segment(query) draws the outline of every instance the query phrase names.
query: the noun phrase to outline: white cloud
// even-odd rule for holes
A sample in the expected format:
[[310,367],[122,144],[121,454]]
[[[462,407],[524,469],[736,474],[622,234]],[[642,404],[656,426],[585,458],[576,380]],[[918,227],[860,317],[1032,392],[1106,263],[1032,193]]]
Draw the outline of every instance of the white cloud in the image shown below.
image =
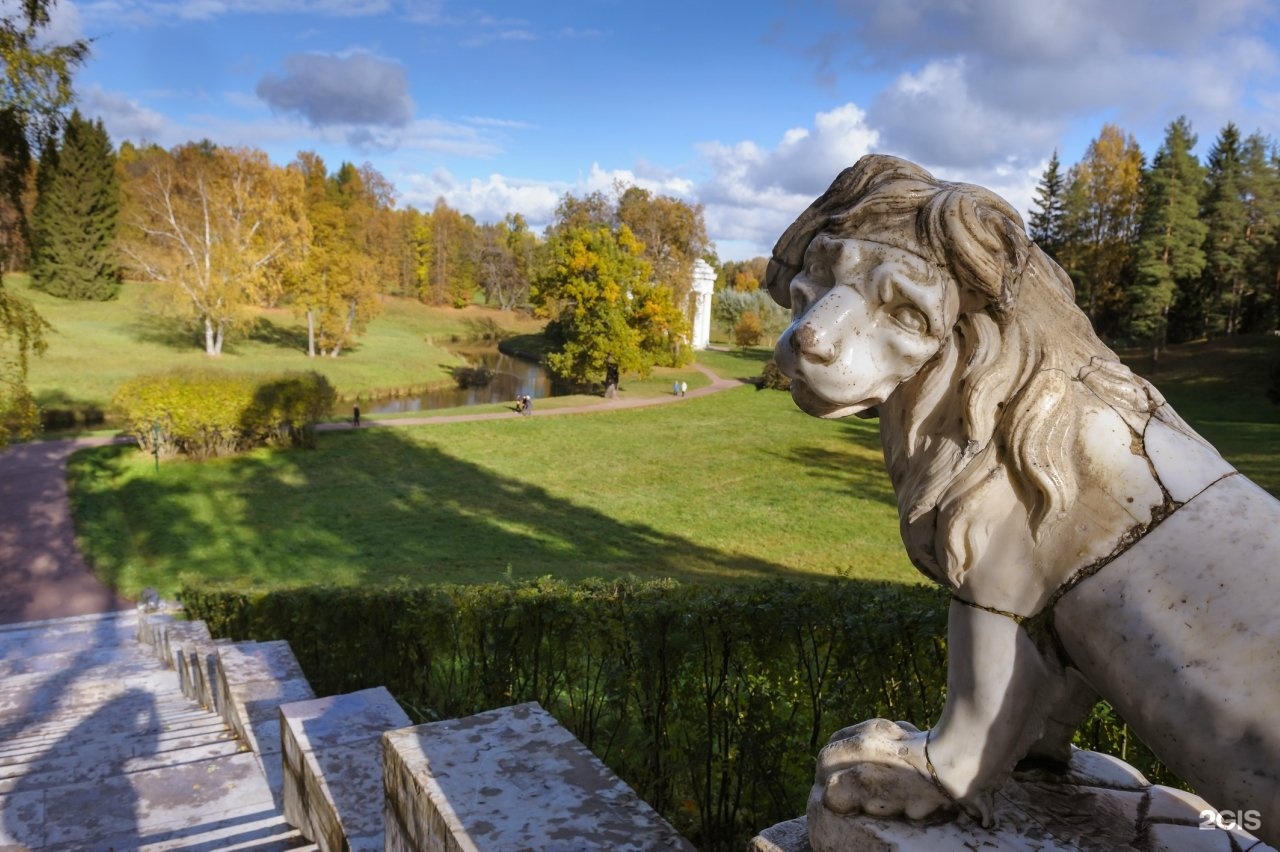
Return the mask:
[[472,216],[479,222],[495,222],[514,212],[523,214],[533,230],[540,231],[553,221],[556,206],[561,196],[571,188],[567,185],[550,182],[525,181],[494,174],[485,179],[458,180],[446,170],[438,169],[429,174],[409,174],[400,176],[396,183],[405,204],[423,210],[432,210],[437,199],[443,198],[450,207]]
[[160,142],[164,139],[168,123],[162,115],[121,94],[106,91],[96,84],[90,86],[82,93],[80,107],[83,113],[90,118],[100,118],[115,144],[126,139]]
[[309,14],[332,17],[357,17],[383,13],[390,10],[390,0],[93,0],[82,5],[81,9],[86,18],[118,25],[122,23],[135,26],[173,20],[206,20],[229,14]]

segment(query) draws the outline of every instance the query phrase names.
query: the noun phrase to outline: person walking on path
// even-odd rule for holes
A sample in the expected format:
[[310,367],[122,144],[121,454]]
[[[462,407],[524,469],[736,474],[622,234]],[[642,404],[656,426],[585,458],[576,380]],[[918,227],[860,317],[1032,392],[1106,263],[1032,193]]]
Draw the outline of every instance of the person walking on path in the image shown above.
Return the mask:
[[681,399],[685,397],[688,389],[687,382],[681,381],[679,384],[680,394]]
[[353,427],[360,427],[360,409],[358,404],[353,406]]

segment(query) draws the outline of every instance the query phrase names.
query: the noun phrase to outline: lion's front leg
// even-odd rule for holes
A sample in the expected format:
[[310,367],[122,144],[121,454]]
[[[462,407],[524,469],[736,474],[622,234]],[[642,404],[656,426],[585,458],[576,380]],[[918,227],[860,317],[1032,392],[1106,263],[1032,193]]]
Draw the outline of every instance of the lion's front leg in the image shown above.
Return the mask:
[[929,733],[884,720],[874,720],[840,731],[819,755],[815,786],[810,801],[810,832],[830,814],[866,813],[878,816],[903,815],[918,819],[959,806],[989,827],[993,821],[993,796],[1028,748],[1042,736],[1047,710],[1062,698],[1062,673],[1046,661],[1017,620],[954,601],[950,608],[948,628],[949,653],[947,702],[936,726]]

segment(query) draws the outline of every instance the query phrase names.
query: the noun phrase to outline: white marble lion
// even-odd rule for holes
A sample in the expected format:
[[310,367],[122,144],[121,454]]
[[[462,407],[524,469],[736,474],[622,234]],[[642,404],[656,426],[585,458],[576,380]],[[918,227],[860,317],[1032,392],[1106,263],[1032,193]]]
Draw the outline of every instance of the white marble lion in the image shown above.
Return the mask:
[[1099,695],[1111,702],[1154,753],[1216,808],[1261,813],[1260,837],[1280,841],[1280,502],[1239,474],[1171,409],[1152,385],[1131,373],[1093,333],[1062,270],[1026,237],[1021,218],[1007,202],[981,187],[940,181],[910,162],[869,155],[841,175],[778,240],[766,280],[774,299],[793,310],[793,322],[775,347],[798,407],[817,417],[877,416],[908,554],[920,571],[953,590],[948,627],[949,659],[945,708],[931,731],[876,719],[838,732],[820,754],[810,818],[859,812],[922,818],[958,807],[990,825],[993,795],[1025,756],[1065,761],[1074,729]]

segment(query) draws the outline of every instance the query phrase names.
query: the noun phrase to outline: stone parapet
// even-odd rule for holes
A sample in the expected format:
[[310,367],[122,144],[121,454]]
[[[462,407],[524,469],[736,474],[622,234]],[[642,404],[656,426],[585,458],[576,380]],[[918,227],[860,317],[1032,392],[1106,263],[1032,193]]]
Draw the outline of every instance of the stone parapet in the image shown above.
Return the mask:
[[284,816],[322,850],[383,850],[384,838],[382,749],[379,741],[383,732],[409,726],[411,721],[384,687],[288,704],[279,707],[282,739]]
[[387,851],[467,852],[496,849],[572,850],[579,852],[590,850],[693,850],[692,846],[537,703],[527,703],[459,719],[408,728],[383,734]]

